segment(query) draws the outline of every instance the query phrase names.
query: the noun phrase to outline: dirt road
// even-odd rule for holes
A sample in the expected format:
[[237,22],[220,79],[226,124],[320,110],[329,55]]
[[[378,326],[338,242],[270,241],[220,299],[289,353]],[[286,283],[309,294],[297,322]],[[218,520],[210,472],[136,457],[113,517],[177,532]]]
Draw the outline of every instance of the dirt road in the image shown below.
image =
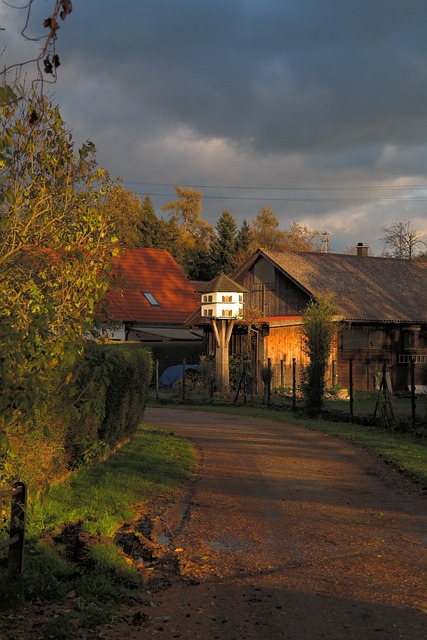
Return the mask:
[[145,422],[190,438],[200,451],[201,465],[190,502],[188,516],[171,542],[180,560],[180,579],[167,589],[153,594],[153,606],[139,609],[132,623],[119,625],[105,632],[104,638],[141,638],[224,640],[308,639],[349,640],[427,640],[427,500],[396,473],[360,449],[333,438],[298,427],[252,418],[157,408],[146,410]]

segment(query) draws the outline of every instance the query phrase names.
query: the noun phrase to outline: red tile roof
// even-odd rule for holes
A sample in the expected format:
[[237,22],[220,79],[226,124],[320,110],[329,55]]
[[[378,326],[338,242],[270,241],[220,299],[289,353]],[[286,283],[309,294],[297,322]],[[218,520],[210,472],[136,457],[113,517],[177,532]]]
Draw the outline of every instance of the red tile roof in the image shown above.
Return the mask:
[[[114,267],[112,272],[113,278],[118,289],[110,289],[107,295],[107,303],[106,307],[108,318],[115,321],[131,321],[140,323],[183,324],[188,316],[200,305],[200,294],[195,291],[194,286],[170,254],[165,249],[137,248],[126,248],[123,253],[112,260]],[[159,304],[154,307],[142,293],[150,293]]]

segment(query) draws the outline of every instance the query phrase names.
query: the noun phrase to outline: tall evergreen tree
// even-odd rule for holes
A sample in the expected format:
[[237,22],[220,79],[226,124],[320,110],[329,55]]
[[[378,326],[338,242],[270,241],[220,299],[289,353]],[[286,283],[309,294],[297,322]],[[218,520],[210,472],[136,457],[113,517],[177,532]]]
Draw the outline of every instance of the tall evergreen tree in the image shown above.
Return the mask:
[[210,258],[212,265],[212,278],[222,272],[229,274],[234,268],[237,249],[237,225],[235,220],[231,213],[225,210],[221,215],[216,226],[217,235],[211,244],[210,251]]
[[250,225],[247,222],[245,218],[242,224],[237,233],[236,240],[236,248],[235,263],[235,267],[237,267],[245,261],[249,257],[251,250],[252,233]]

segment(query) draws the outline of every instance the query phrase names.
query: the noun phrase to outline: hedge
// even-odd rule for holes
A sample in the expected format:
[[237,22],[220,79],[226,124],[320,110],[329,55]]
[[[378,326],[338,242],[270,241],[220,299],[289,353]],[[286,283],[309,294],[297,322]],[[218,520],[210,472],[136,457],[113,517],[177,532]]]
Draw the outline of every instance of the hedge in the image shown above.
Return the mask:
[[25,481],[32,487],[39,488],[49,481],[62,476],[69,470],[77,467],[96,455],[132,436],[143,417],[149,384],[152,378],[152,355],[148,349],[133,349],[124,344],[113,346],[88,342],[83,351],[77,358],[72,370],[64,368],[56,368],[45,382],[45,394],[35,411],[34,418],[26,423],[17,419],[11,424],[0,424],[0,453],[0,485],[9,484],[18,479]]

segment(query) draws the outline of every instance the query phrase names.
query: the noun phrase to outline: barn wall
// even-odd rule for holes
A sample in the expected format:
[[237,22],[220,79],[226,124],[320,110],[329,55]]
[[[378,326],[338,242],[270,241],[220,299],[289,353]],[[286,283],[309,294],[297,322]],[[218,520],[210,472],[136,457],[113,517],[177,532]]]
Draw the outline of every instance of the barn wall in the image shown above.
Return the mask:
[[245,297],[245,305],[247,309],[259,309],[260,315],[269,316],[276,316],[299,315],[307,304],[309,298],[303,291],[287,278],[269,262],[260,257],[249,270],[239,278],[239,282],[247,289],[248,293]]
[[[296,326],[278,327],[271,327],[268,335],[264,337],[263,365],[265,366],[270,358],[273,374],[273,387],[281,386],[292,387],[293,365],[293,358],[296,362],[296,373],[297,383],[300,382],[302,372],[309,362],[307,355],[303,352],[301,336],[301,324]],[[326,387],[332,387],[336,381],[336,341],[333,346],[329,361],[326,377]]]

